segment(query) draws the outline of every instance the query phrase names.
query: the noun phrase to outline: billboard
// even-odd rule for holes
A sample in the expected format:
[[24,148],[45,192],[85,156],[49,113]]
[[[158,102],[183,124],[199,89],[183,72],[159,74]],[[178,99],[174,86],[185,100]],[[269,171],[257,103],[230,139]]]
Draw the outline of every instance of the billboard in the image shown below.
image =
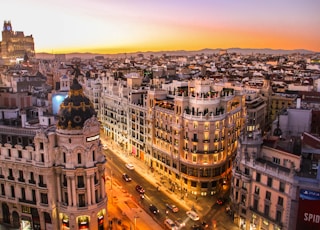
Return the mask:
[[320,191],[314,191],[302,189],[300,190],[299,201],[299,206],[297,224],[297,228],[295,229],[320,229]]

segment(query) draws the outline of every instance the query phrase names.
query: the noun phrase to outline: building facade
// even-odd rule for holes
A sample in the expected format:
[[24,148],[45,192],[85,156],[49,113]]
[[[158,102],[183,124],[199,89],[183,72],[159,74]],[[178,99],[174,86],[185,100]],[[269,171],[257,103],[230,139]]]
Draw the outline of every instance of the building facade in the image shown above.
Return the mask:
[[146,153],[150,155],[148,164],[152,168],[156,170],[166,178],[172,185],[172,190],[179,189],[182,196],[189,194],[205,196],[214,194],[220,190],[224,179],[230,179],[232,163],[236,153],[238,138],[243,127],[245,112],[244,107],[245,99],[241,92],[233,89],[215,86],[211,83],[209,79],[200,79],[189,81],[187,85],[181,85],[173,86],[170,95],[168,90],[152,90],[148,91],[147,105],[147,133],[150,135],[146,142]]
[[216,86],[208,79],[198,79],[191,81],[176,81],[156,87],[144,87],[142,80],[134,76],[120,80],[115,85],[115,78],[109,76],[107,80],[103,78],[103,89],[101,111],[101,120],[104,131],[109,139],[122,145],[125,153],[133,155],[148,165],[151,171],[156,171],[170,182],[173,190],[180,191],[182,197],[189,194],[200,195],[213,195],[221,189],[222,181],[230,177],[232,162],[236,152],[237,140],[243,127],[245,114],[245,98],[243,92],[221,86]]
[[[320,178],[319,155],[320,141],[316,133],[311,134],[312,128],[313,113],[319,110],[317,106],[304,103],[301,98],[297,98],[295,106],[285,107],[285,103],[281,103],[284,107],[278,112],[278,118],[273,124],[271,131],[273,135],[267,134],[264,139],[260,136],[261,132],[254,130],[251,133],[249,129],[240,137],[239,144],[239,150],[233,168],[233,172],[232,187],[230,196],[234,215],[234,221],[238,224],[241,229],[318,229],[320,226],[320,214],[319,210],[320,194],[319,184]],[[246,109],[250,110],[250,106]]]
[[[253,229],[288,229],[295,229],[297,205],[297,186],[295,182],[295,176],[297,171],[299,171],[301,161],[300,156],[273,147],[278,138],[268,140],[263,142],[260,132],[255,131],[252,135],[243,135],[240,139],[238,154],[234,163],[230,197],[232,203],[231,208],[234,213],[234,220],[241,229],[255,230]],[[266,145],[266,141],[273,146]]]
[[95,115],[94,109],[89,99],[84,96],[80,85],[75,81],[71,87],[68,96],[61,105],[58,124],[54,122],[54,117],[39,115],[39,123],[30,123],[25,112],[21,111],[17,114],[16,119],[21,118],[20,124],[6,125],[7,115],[1,116],[0,141],[0,184],[1,188],[0,195],[0,222],[9,226],[24,229],[29,227],[33,229],[105,229],[107,224],[105,220],[107,213],[106,209],[107,199],[104,180],[106,159],[102,152],[100,141],[100,124]]

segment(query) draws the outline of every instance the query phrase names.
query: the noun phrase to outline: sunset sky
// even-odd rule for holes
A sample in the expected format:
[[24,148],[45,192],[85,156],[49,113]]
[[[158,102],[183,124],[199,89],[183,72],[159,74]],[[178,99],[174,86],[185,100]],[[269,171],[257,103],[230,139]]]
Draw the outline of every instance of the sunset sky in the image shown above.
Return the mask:
[[261,48],[284,49],[306,49],[320,52],[320,0],[314,0],[192,0],[90,0],[11,0],[3,2],[0,11],[0,18],[2,25],[5,20],[10,20],[14,31],[23,31],[25,35],[32,35],[34,39],[36,52],[60,53],[79,52],[91,52],[108,54],[141,51],[196,50],[206,48]]

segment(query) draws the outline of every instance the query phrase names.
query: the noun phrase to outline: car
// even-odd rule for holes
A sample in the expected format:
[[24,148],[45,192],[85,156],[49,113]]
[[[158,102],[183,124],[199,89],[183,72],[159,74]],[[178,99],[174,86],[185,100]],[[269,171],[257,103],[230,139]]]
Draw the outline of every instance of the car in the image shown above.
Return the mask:
[[133,180],[131,178],[128,174],[124,173],[123,172],[122,177],[126,182],[129,182]]
[[175,224],[180,228],[181,228],[185,227],[186,223],[181,219],[179,218],[175,220]]
[[174,213],[178,212],[179,210],[177,206],[173,204],[170,204],[166,203],[166,207]]
[[157,209],[155,205],[151,204],[149,205],[149,209],[154,215],[155,213],[155,215],[159,213],[159,209]]
[[127,167],[125,168],[128,168],[130,170],[134,170],[134,165],[133,165],[129,163],[128,163],[124,165]]
[[208,228],[209,226],[207,222],[206,221],[202,221],[201,224],[202,228]]
[[225,197],[222,197],[218,198],[216,202],[218,205],[222,205],[225,204],[226,200],[227,202],[227,198]]
[[164,223],[167,228],[168,229],[173,230],[177,230],[180,228],[172,221],[174,220],[172,220],[168,218],[164,220]]
[[144,188],[142,186],[138,185],[136,185],[136,191],[140,193],[140,194],[144,194],[145,192]]
[[192,210],[190,210],[186,212],[187,216],[191,219],[195,221],[199,220],[200,219],[198,214],[194,211]]

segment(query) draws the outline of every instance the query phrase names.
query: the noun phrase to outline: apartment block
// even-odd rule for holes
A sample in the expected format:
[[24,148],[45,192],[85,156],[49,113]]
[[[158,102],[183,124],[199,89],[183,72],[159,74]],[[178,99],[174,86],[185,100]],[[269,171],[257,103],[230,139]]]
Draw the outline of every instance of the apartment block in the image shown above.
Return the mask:
[[[238,153],[234,162],[230,196],[231,200],[234,221],[238,224],[240,229],[280,229],[284,230],[307,229],[318,229],[320,226],[320,214],[319,210],[320,198],[320,191],[319,187],[320,177],[320,140],[318,136],[305,132],[296,134],[292,132],[285,132],[280,136],[267,136],[263,139],[258,131],[249,135],[246,133],[240,137]],[[290,136],[288,133],[295,134]]]
[[[230,196],[232,205],[231,208],[234,212],[234,221],[239,225],[240,229],[295,229],[295,225],[297,205],[297,195],[298,189],[295,182],[295,172],[299,170],[301,161],[300,155],[285,151],[277,145],[277,141],[279,141],[279,137],[271,137],[267,140],[263,140],[259,132],[255,131],[252,135],[244,135],[240,137],[239,147],[239,151],[234,163],[233,172],[232,187]],[[287,142],[285,146],[293,143]]]

